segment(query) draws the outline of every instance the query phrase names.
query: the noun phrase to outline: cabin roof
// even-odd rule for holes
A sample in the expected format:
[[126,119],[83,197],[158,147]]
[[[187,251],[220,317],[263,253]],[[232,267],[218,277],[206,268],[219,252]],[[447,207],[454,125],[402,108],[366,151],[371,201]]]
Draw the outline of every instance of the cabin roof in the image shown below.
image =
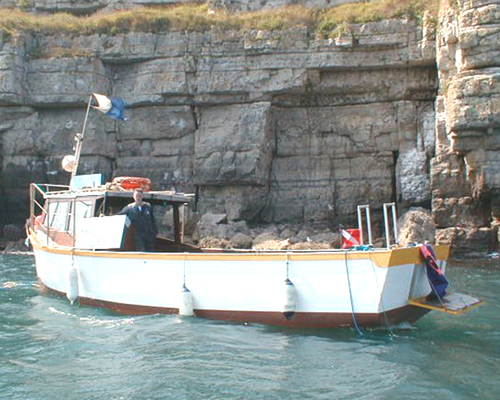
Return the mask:
[[[125,190],[121,191],[96,188],[84,188],[86,189],[56,191],[52,192],[47,192],[43,195],[47,199],[61,199],[88,198],[94,197],[97,198],[109,197],[120,198],[128,198],[132,199],[133,194],[133,190]],[[180,203],[184,204],[189,203],[194,199],[194,194],[177,193],[172,191],[151,191],[143,193],[143,199],[147,201],[166,201],[170,203]]]

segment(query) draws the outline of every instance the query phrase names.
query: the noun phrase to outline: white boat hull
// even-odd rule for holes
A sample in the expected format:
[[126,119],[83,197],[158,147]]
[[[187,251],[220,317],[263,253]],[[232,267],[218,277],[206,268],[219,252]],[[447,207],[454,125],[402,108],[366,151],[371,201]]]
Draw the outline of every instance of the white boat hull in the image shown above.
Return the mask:
[[[43,287],[60,294],[68,294],[68,277],[73,266],[78,269],[78,304],[105,307],[117,312],[129,314],[160,313],[178,313],[183,300],[182,293],[184,285],[191,292],[194,316],[233,321],[302,327],[377,326],[391,325],[406,321],[412,322],[430,311],[409,304],[409,299],[427,296],[431,291],[418,248],[362,251],[342,251],[289,253],[283,252],[255,253],[251,252],[189,253],[151,253],[84,251],[44,246],[32,236],[38,278]],[[285,283],[287,277],[295,286],[293,312],[288,317],[283,314]],[[439,259],[446,260],[448,247],[436,248]]]

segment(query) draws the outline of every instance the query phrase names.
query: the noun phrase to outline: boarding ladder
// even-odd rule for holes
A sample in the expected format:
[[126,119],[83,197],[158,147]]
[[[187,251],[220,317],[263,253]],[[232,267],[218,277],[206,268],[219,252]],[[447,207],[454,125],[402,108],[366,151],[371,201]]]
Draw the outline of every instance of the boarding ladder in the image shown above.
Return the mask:
[[[397,222],[396,203],[384,203],[383,206],[384,224],[386,240],[386,247],[388,248],[393,247],[398,245],[398,231]],[[372,235],[371,216],[370,205],[357,205],[358,228],[360,232],[360,244],[365,245],[365,231],[368,239],[367,243],[368,247],[373,245]],[[391,232],[391,225],[392,227],[392,235]]]

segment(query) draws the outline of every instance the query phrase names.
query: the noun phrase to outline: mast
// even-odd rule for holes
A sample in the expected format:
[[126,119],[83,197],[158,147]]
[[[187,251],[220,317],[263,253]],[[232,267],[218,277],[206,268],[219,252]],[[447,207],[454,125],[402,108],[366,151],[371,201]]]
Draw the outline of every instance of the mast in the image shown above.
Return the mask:
[[78,168],[81,151],[84,136],[88,119],[89,113],[91,106],[92,98],[93,94],[91,94],[88,103],[86,113],[82,130],[82,132],[75,135],[76,146],[75,147],[75,165],[73,169],[71,174],[71,178],[70,183],[73,179],[73,178],[76,174]]

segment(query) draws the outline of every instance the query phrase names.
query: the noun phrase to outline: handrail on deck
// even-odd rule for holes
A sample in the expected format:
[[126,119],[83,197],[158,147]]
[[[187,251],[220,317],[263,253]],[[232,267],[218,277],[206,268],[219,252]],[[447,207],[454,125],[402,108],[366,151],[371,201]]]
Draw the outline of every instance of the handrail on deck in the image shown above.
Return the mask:
[[[47,244],[50,237],[50,209],[48,208],[46,209],[37,199],[37,195],[41,195],[43,199],[47,199],[46,198],[47,193],[51,193],[56,191],[69,190],[69,185],[51,184],[42,184],[30,183],[30,210],[29,227],[33,230],[35,229],[35,225],[36,211],[41,210],[41,215],[45,215],[44,220],[48,222],[44,225],[46,228]],[[75,212],[75,208],[73,205],[73,212],[64,213],[64,215],[68,215],[70,218]],[[74,237],[74,222],[73,224],[73,239]],[[65,232],[70,232],[70,230],[65,229]],[[54,213],[56,215],[63,213]]]
[[[53,191],[52,188],[57,188],[61,190],[69,190],[70,187],[68,185],[52,184],[41,184],[31,183],[30,186],[35,188],[43,195],[44,195]],[[44,186],[45,190],[42,190]]]
[[373,245],[372,236],[371,218],[370,205],[357,205],[358,224],[358,228],[360,232],[360,244],[364,246],[365,242],[363,220],[363,211],[365,217],[364,221],[367,234],[368,238],[368,245],[371,246]]
[[[392,246],[398,246],[398,231],[397,222],[396,203],[384,203],[383,206],[384,222],[386,238],[386,247],[389,248]],[[392,218],[392,242],[391,244],[390,221]]]
[[35,211],[35,206],[42,211],[42,214],[48,214],[48,210],[45,210],[42,204],[40,204],[36,198],[37,193],[41,195],[45,200],[46,193],[51,192],[51,188],[65,189],[69,189],[69,186],[65,185],[51,184],[41,184],[31,183],[30,186],[30,227],[34,228]]
[[[398,235],[397,216],[396,203],[384,203],[382,208],[383,214],[383,218],[386,240],[386,247],[389,248],[398,246]],[[371,214],[370,205],[358,205],[357,208],[358,224],[358,228],[360,232],[360,244],[365,245],[364,229],[366,229],[368,237],[368,245],[373,246],[372,237]],[[392,236],[391,233],[391,224],[392,226]]]

